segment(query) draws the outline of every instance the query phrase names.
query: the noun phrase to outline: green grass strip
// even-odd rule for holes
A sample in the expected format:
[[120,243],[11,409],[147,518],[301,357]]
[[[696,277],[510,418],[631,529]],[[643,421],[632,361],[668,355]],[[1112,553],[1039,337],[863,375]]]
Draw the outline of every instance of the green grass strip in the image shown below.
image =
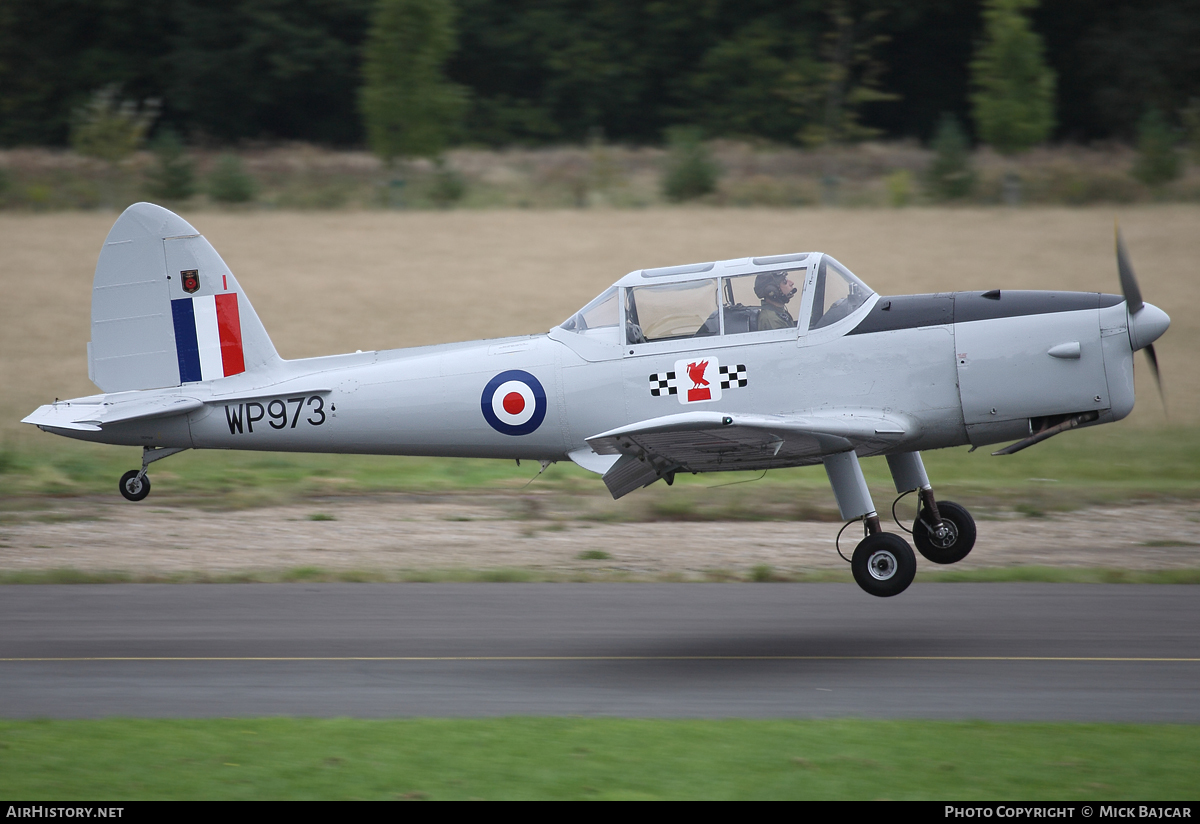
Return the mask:
[[[624,519],[730,520],[798,517],[839,520],[825,474],[819,466],[767,472],[738,472],[680,475],[671,489],[660,483],[614,504],[597,476],[566,462],[556,463],[530,485],[538,470],[537,463],[494,460],[214,451],[188,451],[151,466],[154,503],[220,508],[236,508],[279,504],[307,498],[397,492],[418,494],[490,491],[508,493],[524,490],[603,500],[603,507],[593,517]],[[1122,424],[1068,433],[1012,456],[992,458],[988,448],[971,452],[965,447],[925,452],[922,458],[940,498],[1018,509],[1030,517],[1085,506],[1151,500],[1200,498],[1200,426],[1141,429]],[[117,480],[127,469],[140,467],[140,450],[82,443],[42,435],[0,441],[0,510],[25,510],[52,500],[99,494],[118,501]],[[894,494],[885,459],[869,457],[861,465],[882,512]]]
[[881,799],[1027,800],[1194,799],[1200,760],[1200,737],[1195,726],[834,720],[650,720],[510,717],[497,719],[329,720],[300,719],[134,720],[0,722],[0,797],[44,799],[629,799]]

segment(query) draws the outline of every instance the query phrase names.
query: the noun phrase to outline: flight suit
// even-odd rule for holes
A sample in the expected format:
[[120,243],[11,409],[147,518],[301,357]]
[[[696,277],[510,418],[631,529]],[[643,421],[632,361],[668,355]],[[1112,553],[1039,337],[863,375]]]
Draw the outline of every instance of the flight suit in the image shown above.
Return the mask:
[[758,317],[757,326],[758,331],[783,328],[792,328],[796,326],[796,322],[786,308],[768,302],[763,299]]

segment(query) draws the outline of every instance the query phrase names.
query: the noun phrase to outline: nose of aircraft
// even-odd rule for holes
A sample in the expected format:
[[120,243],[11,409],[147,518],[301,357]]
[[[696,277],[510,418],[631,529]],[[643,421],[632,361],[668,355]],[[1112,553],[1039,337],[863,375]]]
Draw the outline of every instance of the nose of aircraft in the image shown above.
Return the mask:
[[1170,324],[1170,318],[1164,311],[1149,303],[1144,303],[1138,311],[1129,315],[1129,336],[1132,349],[1136,351],[1149,346],[1166,332]]

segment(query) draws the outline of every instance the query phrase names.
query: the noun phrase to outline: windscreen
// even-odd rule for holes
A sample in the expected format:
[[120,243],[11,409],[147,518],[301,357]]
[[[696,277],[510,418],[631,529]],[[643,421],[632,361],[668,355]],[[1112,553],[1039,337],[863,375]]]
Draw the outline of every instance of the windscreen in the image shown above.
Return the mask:
[[822,258],[815,284],[810,329],[817,329],[828,326],[846,317],[865,302],[874,292],[833,258],[827,255]]
[[562,324],[561,328],[570,331],[581,333],[591,330],[617,326],[619,321],[617,289],[614,285],[607,290]]

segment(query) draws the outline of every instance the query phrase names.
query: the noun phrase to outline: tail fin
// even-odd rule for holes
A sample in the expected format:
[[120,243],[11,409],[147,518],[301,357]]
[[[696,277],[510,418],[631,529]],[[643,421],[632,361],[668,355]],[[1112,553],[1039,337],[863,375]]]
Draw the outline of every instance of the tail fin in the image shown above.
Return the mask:
[[232,273],[208,241],[187,222],[164,208],[148,203],[137,203],[126,209],[113,226],[100,253],[93,286],[91,340],[88,346],[89,378],[104,392],[168,387],[256,371],[281,360],[258,317]]

